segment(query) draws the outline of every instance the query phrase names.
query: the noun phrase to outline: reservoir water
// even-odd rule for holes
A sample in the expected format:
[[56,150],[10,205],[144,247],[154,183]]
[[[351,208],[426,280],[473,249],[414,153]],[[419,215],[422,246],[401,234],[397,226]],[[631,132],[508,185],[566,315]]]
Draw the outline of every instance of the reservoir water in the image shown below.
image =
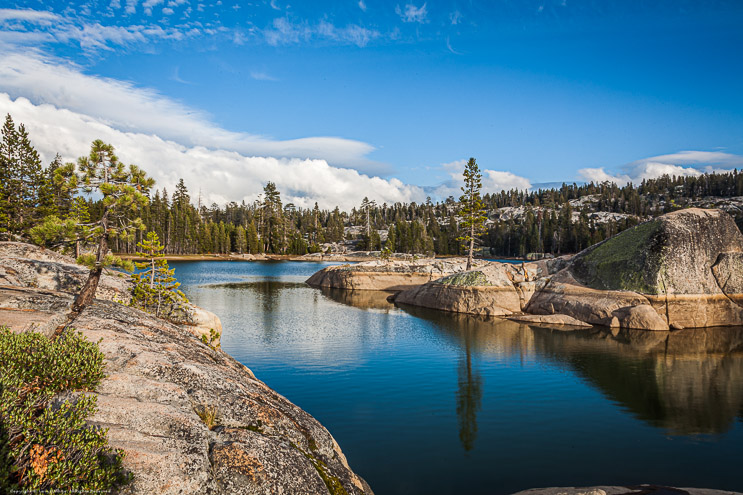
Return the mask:
[[193,302],[220,315],[224,328],[222,348],[254,371],[257,377],[317,418],[336,438],[353,469],[370,483],[376,494],[496,494],[543,486],[625,485],[647,483],[743,491],[743,327],[667,332],[623,331],[614,333],[600,328],[568,332],[562,330],[413,308],[398,308],[386,302],[386,293],[312,289],[303,280],[328,264],[291,262],[172,262],[183,290]]

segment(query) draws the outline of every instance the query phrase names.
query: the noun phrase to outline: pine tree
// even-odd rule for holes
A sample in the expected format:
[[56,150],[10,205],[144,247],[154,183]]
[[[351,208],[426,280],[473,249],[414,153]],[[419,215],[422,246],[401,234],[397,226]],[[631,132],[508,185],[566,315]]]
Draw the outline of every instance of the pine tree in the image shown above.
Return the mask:
[[[79,186],[84,192],[100,194],[102,198],[100,202],[101,213],[97,221],[85,226],[89,233],[87,237],[98,245],[95,254],[81,256],[78,261],[88,266],[91,270],[88,279],[73,303],[72,312],[78,313],[93,300],[103,269],[110,265],[127,267],[128,264],[119,258],[109,254],[109,241],[116,238],[128,241],[132,239],[135,231],[144,227],[140,217],[136,216],[144,206],[148,205],[148,191],[155,182],[134,164],[127,168],[118,160],[113,146],[96,139],[91,146],[90,155],[78,158],[78,174],[68,168],[66,180],[67,186],[72,191],[77,191]],[[54,217],[47,217],[45,231],[38,234],[53,236],[65,233],[67,222],[54,221]]]
[[146,236],[137,246],[140,250],[135,254],[146,261],[135,262],[136,269],[142,270],[131,275],[134,284],[133,295],[131,305],[152,313],[159,317],[163,316],[168,317],[173,315],[181,305],[188,302],[185,296],[178,288],[181,284],[176,281],[174,275],[175,269],[170,268],[163,252],[164,248],[155,232],[149,231]]
[[11,116],[7,114],[2,130],[2,141],[0,141],[0,179],[2,183],[0,191],[0,207],[2,207],[2,231],[6,231],[12,234],[23,234],[26,229],[32,225],[38,214],[39,198],[39,189],[42,183],[42,167],[38,153],[33,147],[23,124],[16,128]]
[[461,206],[460,215],[462,219],[459,226],[463,228],[463,233],[457,239],[466,245],[468,244],[467,270],[471,270],[475,242],[476,238],[484,232],[484,223],[487,218],[485,208],[480,195],[482,184],[481,174],[475,158],[470,158],[463,173],[464,179],[463,193],[460,199]]

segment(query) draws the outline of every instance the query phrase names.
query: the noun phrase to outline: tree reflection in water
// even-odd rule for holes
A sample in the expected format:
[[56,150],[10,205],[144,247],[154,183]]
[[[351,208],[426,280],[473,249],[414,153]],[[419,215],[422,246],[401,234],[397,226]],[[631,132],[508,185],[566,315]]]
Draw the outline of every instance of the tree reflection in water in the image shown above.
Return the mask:
[[472,368],[472,333],[471,329],[464,329],[463,334],[464,359],[460,359],[458,370],[458,387],[456,395],[456,407],[459,429],[459,437],[465,452],[473,449],[477,433],[477,413],[481,409],[482,389],[482,379],[479,373]]
[[[484,381],[472,360],[478,356],[485,360],[489,356],[512,356],[566,366],[634,417],[674,435],[720,434],[730,429],[738,418],[743,419],[743,327],[725,327],[659,332],[636,330],[610,330],[603,327],[575,330],[559,327],[529,325],[496,318],[490,319],[402,305],[403,310],[430,323],[433,330],[441,333],[461,348],[461,357],[458,366],[458,384],[456,404],[460,439],[465,452],[473,449],[477,433],[477,416],[481,409]],[[386,294],[373,291],[323,291],[324,295],[342,304],[368,309],[385,309]]]

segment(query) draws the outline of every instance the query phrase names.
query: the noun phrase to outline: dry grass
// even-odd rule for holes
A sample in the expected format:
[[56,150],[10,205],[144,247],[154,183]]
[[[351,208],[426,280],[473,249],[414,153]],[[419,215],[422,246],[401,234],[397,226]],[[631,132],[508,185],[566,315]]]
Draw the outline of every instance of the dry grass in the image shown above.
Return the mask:
[[219,414],[218,409],[216,406],[204,404],[200,404],[193,409],[202,421],[210,430],[217,426],[219,421]]

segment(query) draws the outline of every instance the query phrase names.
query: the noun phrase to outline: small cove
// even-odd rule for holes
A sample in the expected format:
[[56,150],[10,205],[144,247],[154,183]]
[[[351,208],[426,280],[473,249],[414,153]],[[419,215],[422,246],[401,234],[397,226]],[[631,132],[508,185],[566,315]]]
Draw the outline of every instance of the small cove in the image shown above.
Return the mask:
[[710,329],[663,333],[622,331],[616,334],[597,328],[573,332],[412,308],[397,308],[385,302],[386,293],[319,290],[304,285],[304,280],[328,263],[292,262],[202,262],[171,262],[184,291],[193,302],[219,315],[225,329],[221,342],[226,351],[253,370],[257,377],[317,418],[336,437],[352,468],[369,482],[377,494],[507,493],[532,487],[647,483],[743,490],[739,466],[743,442],[743,328]]

